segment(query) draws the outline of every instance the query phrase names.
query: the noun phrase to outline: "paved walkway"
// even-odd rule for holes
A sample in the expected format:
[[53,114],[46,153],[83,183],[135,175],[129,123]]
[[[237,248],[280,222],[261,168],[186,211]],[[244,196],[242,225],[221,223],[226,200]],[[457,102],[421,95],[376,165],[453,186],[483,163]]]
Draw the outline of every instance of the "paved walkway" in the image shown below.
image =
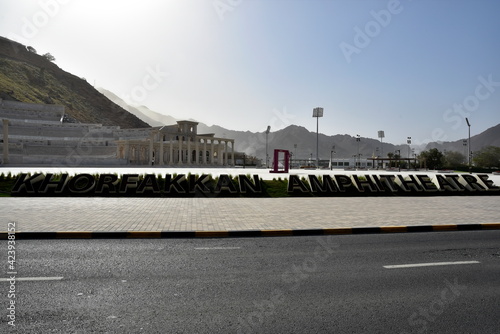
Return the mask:
[[0,198],[0,231],[7,231],[8,222],[16,222],[17,232],[96,231],[213,231],[236,230],[301,229],[349,227],[371,227],[413,225],[430,225],[500,223],[500,196],[484,196],[476,197],[454,196],[452,197],[379,197],[361,198],[357,197],[343,198]]

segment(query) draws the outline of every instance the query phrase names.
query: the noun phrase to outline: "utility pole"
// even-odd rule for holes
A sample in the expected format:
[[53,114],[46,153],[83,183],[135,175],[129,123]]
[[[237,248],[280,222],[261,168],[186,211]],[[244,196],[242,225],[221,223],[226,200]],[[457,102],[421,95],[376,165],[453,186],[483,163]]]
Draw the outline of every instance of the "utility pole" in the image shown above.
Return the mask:
[[471,126],[469,121],[468,118],[465,118],[468,126],[468,159],[469,173],[472,173],[471,168],[472,170],[471,161],[471,150],[470,133],[470,128]]
[[319,168],[319,118],[322,117],[323,117],[323,108],[319,107],[313,109],[313,117],[316,117],[317,119],[317,132],[316,159],[316,168]]

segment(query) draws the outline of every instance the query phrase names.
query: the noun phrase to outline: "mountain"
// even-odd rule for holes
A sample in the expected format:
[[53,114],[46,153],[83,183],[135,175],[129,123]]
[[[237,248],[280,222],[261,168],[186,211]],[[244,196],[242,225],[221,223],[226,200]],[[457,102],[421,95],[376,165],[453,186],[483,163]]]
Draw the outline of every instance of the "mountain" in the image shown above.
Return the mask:
[[123,128],[142,128],[150,126],[146,123],[117,105],[100,93],[85,80],[66,72],[45,57],[39,55],[31,48],[5,38],[0,37],[0,98],[10,100],[33,103],[56,104],[65,106],[67,116],[75,122],[88,123],[98,123],[106,126],[117,125]]
[[[274,149],[284,149],[289,150],[297,159],[308,159],[316,157],[316,144],[317,138],[316,133],[312,132],[301,126],[291,125],[283,129],[274,132],[270,132],[267,136],[268,155],[272,156]],[[200,132],[210,133],[214,133],[218,136],[223,137],[234,138],[237,151],[245,152],[247,154],[261,158],[265,158],[266,154],[266,132],[261,132],[257,133],[229,130],[216,125],[210,126],[200,124],[198,127]],[[319,159],[329,159],[332,149],[335,153],[335,158],[352,158],[352,156],[358,154],[358,143],[355,137],[348,135],[332,135],[330,136],[319,133]],[[387,143],[382,143],[377,139],[366,138],[362,137],[359,142],[359,154],[361,154],[361,158],[368,158],[378,154],[390,152],[400,149],[403,157],[407,156],[407,146],[397,146]]]
[[[500,124],[492,127],[477,135],[471,137],[471,152],[477,151],[484,147],[491,146],[495,146],[500,147]],[[464,144],[464,140],[468,140],[468,138],[464,138],[457,141],[449,142],[432,142],[426,145],[426,149],[435,148],[441,151],[447,150],[448,151],[455,151],[460,152],[466,155],[467,150],[467,146]]]
[[[301,126],[291,125],[283,129],[269,133],[267,137],[268,153],[271,157],[274,149],[286,149],[299,159],[307,159],[316,157],[316,133],[312,132]],[[266,132],[239,131],[227,129],[217,125],[209,126],[203,123],[198,124],[198,133],[214,133],[216,137],[229,138],[234,138],[236,151],[243,152],[249,155],[264,159],[266,155]],[[335,157],[349,159],[358,154],[358,143],[355,137],[346,134],[329,136],[319,133],[319,159],[329,159],[334,145]],[[98,90],[110,99],[152,126],[158,126],[175,124],[177,119],[153,111],[144,106],[138,107],[131,107],[110,91],[101,88]],[[382,143],[377,139],[361,137],[359,143],[359,153],[362,158],[369,158],[373,156],[386,156],[390,152],[394,153],[399,150],[401,157],[413,156],[412,150],[408,151],[408,145],[395,145],[388,143]],[[491,145],[500,147],[500,124],[470,139],[474,150]],[[433,148],[437,148],[441,151],[445,150],[464,152],[462,139],[454,142],[434,143],[419,146],[413,145],[416,153]]]
[[145,106],[132,106],[128,104],[122,99],[115,94],[110,91],[103,88],[97,88],[98,91],[105,96],[110,100],[148,124],[153,127],[158,126],[174,124],[178,120],[173,117],[161,114],[157,112],[151,110]]

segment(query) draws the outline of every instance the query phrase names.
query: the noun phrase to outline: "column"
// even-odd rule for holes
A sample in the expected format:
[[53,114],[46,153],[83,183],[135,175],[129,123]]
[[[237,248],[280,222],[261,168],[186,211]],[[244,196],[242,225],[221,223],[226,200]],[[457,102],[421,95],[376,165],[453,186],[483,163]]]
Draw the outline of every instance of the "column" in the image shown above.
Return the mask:
[[222,140],[218,140],[217,150],[218,154],[217,153],[218,159],[218,163],[219,165],[223,165],[224,158],[223,155],[222,147],[221,146]]
[[182,136],[178,136],[179,140],[178,141],[178,148],[179,146],[178,153],[178,163],[179,165],[182,164],[182,159],[183,141]]
[[164,163],[164,143],[163,139],[164,139],[162,134],[160,132],[160,147],[159,156],[157,164],[159,165],[163,165]]
[[210,164],[214,165],[214,139],[211,139],[211,149],[209,153],[210,160]]
[[187,141],[187,155],[186,160],[187,164],[191,164],[191,137],[189,136],[186,137]]
[[234,145],[234,141],[231,141],[232,146],[231,157],[231,166],[235,166],[235,156]]
[[124,157],[126,160],[128,165],[130,162],[130,145],[128,141],[127,141],[124,148]]
[[173,164],[173,137],[171,136],[169,136],[169,142],[170,140],[169,147],[169,163],[170,165]]
[[202,164],[206,164],[207,162],[206,151],[207,153],[207,139],[202,139],[204,140],[203,149],[202,160]]
[[229,160],[228,149],[228,141],[224,141],[225,145],[224,163],[224,165],[227,165]]
[[148,160],[147,165],[151,165],[152,164],[153,156],[153,147],[154,137],[154,133],[151,133],[149,140],[149,145]]
[[197,164],[199,164],[199,138],[195,137],[195,159],[194,163]]

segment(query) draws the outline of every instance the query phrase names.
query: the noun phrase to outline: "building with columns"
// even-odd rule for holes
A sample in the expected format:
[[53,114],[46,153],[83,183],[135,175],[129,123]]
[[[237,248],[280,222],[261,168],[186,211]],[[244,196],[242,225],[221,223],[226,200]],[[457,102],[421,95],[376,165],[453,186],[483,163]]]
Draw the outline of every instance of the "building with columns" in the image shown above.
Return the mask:
[[186,166],[200,165],[215,166],[234,166],[235,160],[234,139],[220,138],[214,137],[214,134],[198,134],[197,131],[198,122],[188,121],[178,121],[176,125],[157,127],[150,129],[149,136],[144,136],[120,138],[115,141],[117,148],[117,158],[126,160],[128,164],[135,165]]

